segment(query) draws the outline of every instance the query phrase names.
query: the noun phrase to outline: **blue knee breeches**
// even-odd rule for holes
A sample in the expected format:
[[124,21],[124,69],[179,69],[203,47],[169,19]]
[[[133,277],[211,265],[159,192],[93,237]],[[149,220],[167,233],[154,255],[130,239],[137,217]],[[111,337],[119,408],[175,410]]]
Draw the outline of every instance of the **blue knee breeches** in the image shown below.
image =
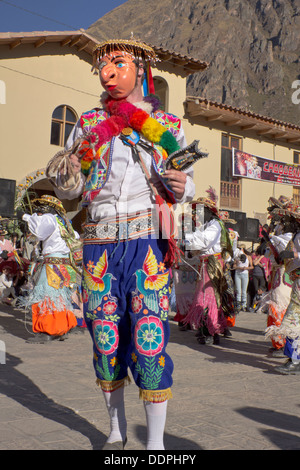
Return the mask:
[[115,243],[85,245],[83,252],[83,278],[82,289],[85,320],[93,341],[94,357],[94,366],[97,378],[103,390],[113,390],[128,378],[128,366],[131,371],[134,380],[141,392],[141,397],[150,401],[163,401],[171,396],[170,388],[172,384],[173,363],[166,351],[169,335],[168,313],[169,309],[169,270],[165,266],[163,261],[168,245],[167,240],[146,238],[141,238],[119,243],[118,247]]

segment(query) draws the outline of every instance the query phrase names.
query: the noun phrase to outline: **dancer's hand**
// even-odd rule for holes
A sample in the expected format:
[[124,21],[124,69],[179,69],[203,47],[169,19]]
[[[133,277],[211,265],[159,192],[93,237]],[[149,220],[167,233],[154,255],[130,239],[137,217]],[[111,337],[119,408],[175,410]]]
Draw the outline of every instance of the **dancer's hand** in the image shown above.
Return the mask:
[[75,154],[71,154],[70,158],[71,166],[73,167],[73,171],[76,173],[79,173],[81,170],[81,164],[80,160]]
[[176,199],[180,200],[183,196],[185,191],[185,187],[187,179],[187,177],[186,173],[173,169],[169,169],[171,170],[166,170],[163,176],[167,180],[167,184],[171,189],[174,192]]

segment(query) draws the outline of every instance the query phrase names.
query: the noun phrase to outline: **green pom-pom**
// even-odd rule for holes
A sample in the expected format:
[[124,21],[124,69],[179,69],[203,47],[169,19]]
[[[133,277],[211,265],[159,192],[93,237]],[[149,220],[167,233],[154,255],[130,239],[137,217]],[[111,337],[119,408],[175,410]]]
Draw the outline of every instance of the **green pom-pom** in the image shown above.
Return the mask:
[[169,155],[174,152],[180,149],[180,147],[174,136],[172,135],[170,131],[166,130],[168,131],[164,132],[158,144],[164,148],[168,154]]

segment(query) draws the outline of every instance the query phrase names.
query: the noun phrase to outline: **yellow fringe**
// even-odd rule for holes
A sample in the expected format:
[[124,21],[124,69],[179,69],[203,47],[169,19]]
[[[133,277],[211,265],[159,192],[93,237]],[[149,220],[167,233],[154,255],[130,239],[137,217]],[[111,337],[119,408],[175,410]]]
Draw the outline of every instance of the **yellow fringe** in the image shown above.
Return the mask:
[[145,401],[156,402],[162,402],[172,398],[172,393],[170,388],[163,390],[148,390],[140,389],[139,394],[139,398]]
[[122,387],[130,384],[131,382],[130,377],[128,376],[123,379],[116,381],[109,381],[98,379],[96,380],[96,384],[101,387],[101,389],[105,392],[112,392]]

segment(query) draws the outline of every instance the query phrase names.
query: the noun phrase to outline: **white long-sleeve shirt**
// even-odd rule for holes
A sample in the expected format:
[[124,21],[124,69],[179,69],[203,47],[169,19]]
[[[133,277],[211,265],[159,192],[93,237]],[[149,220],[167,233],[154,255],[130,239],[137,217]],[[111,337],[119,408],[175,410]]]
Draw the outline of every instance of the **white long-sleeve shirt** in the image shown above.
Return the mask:
[[[115,137],[110,175],[100,192],[89,205],[88,210],[91,219],[96,222],[109,218],[131,214],[135,214],[140,211],[144,211],[152,207],[155,201],[152,190],[143,171],[139,162],[133,159],[132,154],[131,147],[124,144],[120,138]],[[152,164],[152,158],[144,149],[139,150],[152,179],[151,183],[157,187],[159,193],[161,193],[162,184],[154,170]],[[193,181],[193,171],[191,166],[186,172],[187,176],[187,180],[183,197],[178,203],[190,202],[193,198],[195,193],[195,185]],[[66,194],[56,189],[55,191],[57,198],[73,199],[81,195],[84,189],[85,177],[81,173],[81,185],[75,190],[70,191]],[[70,148],[74,141],[83,134],[79,121],[74,128],[68,140],[66,147]],[[181,128],[178,135],[177,140],[181,148],[187,146],[183,129]]]
[[222,252],[221,251],[221,227],[217,220],[213,219],[203,225],[193,233],[186,234],[186,248],[192,250],[198,250],[201,252],[200,255],[210,255]]
[[[272,244],[275,248],[278,253],[280,253],[284,250],[285,250],[289,242],[292,238],[293,234],[290,232],[286,233],[282,233],[277,235],[272,235],[270,239]],[[276,263],[274,256],[270,247],[267,247],[265,254],[265,256],[269,258],[272,264]]]
[[3,291],[3,289],[12,287],[13,282],[6,274],[2,273],[0,276],[0,291]]
[[23,220],[27,222],[30,231],[38,240],[42,241],[42,254],[51,255],[49,254],[57,253],[68,254],[70,251],[66,243],[62,238],[60,234],[59,226],[55,215],[51,214],[47,214],[39,215],[35,213],[33,215],[25,214],[22,216]]

